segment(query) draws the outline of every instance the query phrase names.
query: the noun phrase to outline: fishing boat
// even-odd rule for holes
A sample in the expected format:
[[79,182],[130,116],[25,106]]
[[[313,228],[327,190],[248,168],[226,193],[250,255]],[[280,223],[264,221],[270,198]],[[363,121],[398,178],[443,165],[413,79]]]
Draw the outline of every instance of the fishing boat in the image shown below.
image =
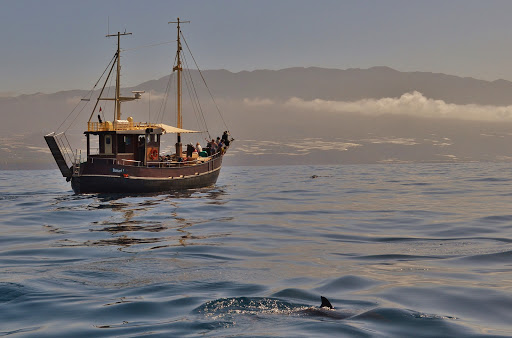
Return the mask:
[[[225,131],[219,146],[208,136],[208,147],[201,151],[194,149],[193,143],[183,147],[181,134],[198,134],[202,132],[183,128],[182,109],[182,74],[184,70],[182,62],[182,39],[181,24],[190,21],[182,21],[178,18],[173,24],[177,24],[177,50],[172,74],[176,79],[176,127],[161,123],[135,122],[132,116],[122,120],[121,107],[122,103],[140,99],[144,91],[133,91],[133,96],[122,96],[120,80],[120,41],[122,36],[132,34],[128,33],[107,34],[107,37],[117,37],[117,51],[105,70],[110,69],[87,123],[87,129],[84,133],[86,140],[86,155],[83,161],[81,151],[71,151],[65,133],[50,133],[44,137],[53,156],[63,176],[70,182],[74,193],[139,193],[162,192],[214,186],[220,173],[223,157],[233,139],[229,136],[229,132]],[[98,113],[98,122],[92,121],[100,102],[105,100],[115,103],[113,121],[103,121]],[[175,149],[165,157],[161,150],[161,139],[167,134],[176,135]],[[102,96],[112,73],[115,73],[115,97]],[[90,147],[93,140],[98,148]]]

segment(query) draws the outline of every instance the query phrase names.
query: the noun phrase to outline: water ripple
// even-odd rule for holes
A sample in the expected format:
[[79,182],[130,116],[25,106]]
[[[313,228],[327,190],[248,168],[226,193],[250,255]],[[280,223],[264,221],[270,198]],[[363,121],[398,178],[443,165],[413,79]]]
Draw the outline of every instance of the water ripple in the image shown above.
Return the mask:
[[[107,194],[74,195],[58,171],[0,171],[0,335],[37,337],[144,336],[267,336],[440,337],[508,336],[512,330],[511,266],[512,218],[510,211],[512,172],[507,164],[462,164],[349,165],[345,166],[225,167],[216,187],[174,193],[137,195]],[[320,295],[327,296],[335,310],[320,309]]]

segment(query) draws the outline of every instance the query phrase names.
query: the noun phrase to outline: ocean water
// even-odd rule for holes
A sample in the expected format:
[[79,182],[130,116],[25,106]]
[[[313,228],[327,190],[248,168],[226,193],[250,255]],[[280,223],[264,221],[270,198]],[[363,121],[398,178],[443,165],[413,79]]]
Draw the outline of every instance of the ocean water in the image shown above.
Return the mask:
[[[0,336],[43,337],[134,337],[238,337],[467,337],[512,336],[512,164],[471,163],[466,164],[426,164],[246,167],[224,167],[215,187],[169,194],[137,195],[75,195],[58,171],[0,171]],[[319,309],[321,295],[327,297],[335,310]]]

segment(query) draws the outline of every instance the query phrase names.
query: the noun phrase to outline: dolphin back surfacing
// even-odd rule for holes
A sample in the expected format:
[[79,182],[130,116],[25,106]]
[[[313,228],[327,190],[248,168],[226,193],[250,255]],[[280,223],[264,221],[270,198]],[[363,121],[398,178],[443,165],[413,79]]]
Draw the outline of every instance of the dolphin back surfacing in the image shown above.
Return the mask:
[[196,308],[195,311],[206,315],[225,316],[229,317],[235,315],[269,315],[273,314],[290,315],[294,315],[318,318],[343,319],[354,317],[355,313],[344,310],[335,310],[330,301],[325,297],[321,296],[321,302],[320,306],[313,306],[309,307],[302,305],[287,303],[279,299],[271,298],[248,298],[244,297],[236,298],[226,298],[210,301]]
[[333,307],[328,299],[322,296],[321,297],[321,303],[320,308],[325,308],[334,309],[334,307]]
[[313,307],[301,310],[297,312],[299,315],[315,317],[321,317],[335,319],[345,319],[354,316],[354,313],[336,311],[330,302],[326,297],[321,296],[321,305],[318,307]]

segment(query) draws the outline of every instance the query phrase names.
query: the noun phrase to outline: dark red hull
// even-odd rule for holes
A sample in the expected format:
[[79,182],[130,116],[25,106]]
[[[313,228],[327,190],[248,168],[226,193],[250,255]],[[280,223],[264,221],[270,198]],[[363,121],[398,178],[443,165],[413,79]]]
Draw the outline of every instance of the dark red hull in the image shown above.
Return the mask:
[[215,184],[221,169],[222,159],[222,155],[219,154],[209,161],[202,164],[192,165],[172,166],[168,167],[164,164],[159,164],[154,166],[142,167],[118,164],[116,160],[112,159],[89,159],[89,161],[81,164],[80,173],[71,177],[71,183],[74,193],[144,193],[172,191],[205,187],[211,186]]

